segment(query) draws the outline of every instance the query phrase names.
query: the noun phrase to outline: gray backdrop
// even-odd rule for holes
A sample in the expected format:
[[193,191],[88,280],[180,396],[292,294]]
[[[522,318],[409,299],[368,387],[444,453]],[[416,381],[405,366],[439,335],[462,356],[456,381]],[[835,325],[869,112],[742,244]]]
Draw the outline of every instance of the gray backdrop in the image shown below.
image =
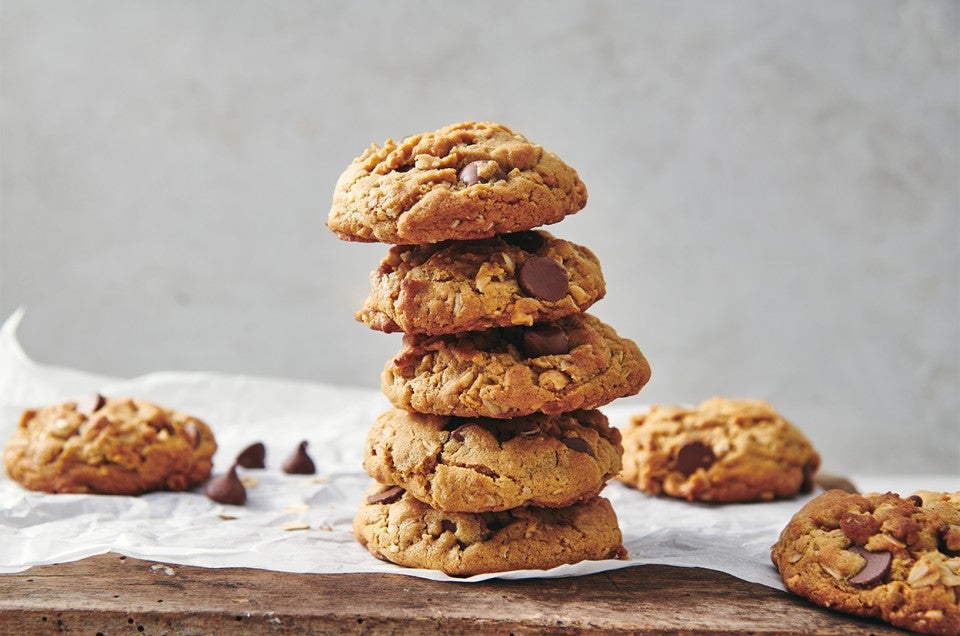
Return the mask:
[[367,277],[387,247],[341,243],[324,226],[335,180],[368,144],[473,118],[500,121],[551,149],[579,171],[591,194],[586,209],[551,228],[554,233],[594,249],[604,266],[609,294],[592,312],[641,345],[655,374],[636,402],[695,402],[715,394],[766,398],[813,439],[833,472],[959,472],[958,261],[958,3],[953,1],[687,2],[566,1],[408,2],[99,1],[43,2],[4,0],[2,7],[2,241],[0,314],[27,307],[21,334],[27,352],[41,362],[124,376],[156,370],[209,370],[378,387],[380,369],[399,346],[399,337],[369,331],[351,317],[368,292]]

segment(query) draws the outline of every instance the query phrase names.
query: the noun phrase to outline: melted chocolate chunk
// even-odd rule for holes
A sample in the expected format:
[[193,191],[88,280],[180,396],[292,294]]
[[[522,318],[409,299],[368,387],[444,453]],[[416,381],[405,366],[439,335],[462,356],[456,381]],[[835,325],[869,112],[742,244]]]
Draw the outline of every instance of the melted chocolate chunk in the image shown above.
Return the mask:
[[265,468],[265,445],[261,442],[256,442],[243,449],[238,455],[235,462],[241,467],[253,469],[260,469]]
[[518,272],[518,282],[522,289],[530,295],[545,301],[552,302],[558,301],[565,297],[569,290],[569,276],[567,271],[561,264],[549,257],[534,256],[524,261]]
[[228,472],[211,479],[205,487],[204,492],[207,497],[219,503],[235,505],[243,505],[246,500],[246,490],[243,484],[239,479],[236,473],[236,465],[232,465]]
[[892,560],[892,554],[887,551],[871,552],[860,546],[853,546],[849,550],[861,556],[866,560],[866,564],[860,572],[849,579],[849,583],[859,586],[870,586],[875,585],[883,581],[890,571]]
[[285,473],[292,474],[315,474],[316,470],[313,460],[309,456],[306,451],[307,441],[302,441],[295,450],[282,465],[282,469]]
[[560,326],[549,324],[542,324],[523,329],[523,351],[527,357],[538,357],[548,355],[560,355],[569,353],[569,342],[566,334]]
[[686,476],[693,474],[698,468],[707,468],[715,462],[716,458],[712,449],[706,444],[698,440],[693,440],[686,443],[678,450],[675,462],[675,468],[680,472]]
[[492,182],[504,179],[505,176],[501,168],[498,165],[495,171],[489,178],[485,179],[480,175],[480,171],[488,164],[488,160],[477,160],[467,164],[460,170],[459,179],[467,186],[471,186],[483,181],[487,181]]
[[546,242],[545,236],[535,231],[521,231],[513,233],[504,234],[499,237],[508,244],[519,248],[531,254],[535,254],[543,247]]
[[593,456],[592,450],[589,444],[584,440],[580,438],[561,438],[560,441],[569,448],[574,451],[588,454]]
[[404,495],[404,489],[399,486],[393,486],[383,491],[368,496],[366,501],[370,504],[389,504],[397,501]]
[[917,495],[911,495],[906,499],[913,502],[916,507],[922,507],[923,501],[921,497]]
[[447,519],[443,519],[441,522],[441,528],[443,532],[447,532],[456,533],[457,529],[457,525],[454,521]]
[[106,400],[104,396],[98,393],[95,393],[77,402],[76,410],[77,412],[89,415],[101,408],[106,404]]

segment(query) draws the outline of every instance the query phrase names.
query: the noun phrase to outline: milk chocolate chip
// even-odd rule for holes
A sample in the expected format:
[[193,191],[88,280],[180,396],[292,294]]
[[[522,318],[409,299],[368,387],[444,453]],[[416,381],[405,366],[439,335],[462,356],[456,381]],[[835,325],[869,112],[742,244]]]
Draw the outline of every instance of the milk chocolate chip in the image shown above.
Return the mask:
[[404,493],[404,489],[399,486],[393,486],[385,490],[368,496],[366,501],[370,504],[389,504],[399,500]]
[[238,455],[235,462],[240,466],[245,468],[258,469],[265,468],[265,445],[261,442],[256,442],[243,449]]
[[[471,186],[483,181],[491,182],[501,180],[506,177],[498,164],[492,173],[484,169],[490,161],[484,160],[478,160],[467,164],[462,168],[459,174],[460,180],[467,186]],[[486,179],[482,174],[487,173]]]
[[546,241],[545,237],[537,231],[522,231],[513,233],[501,235],[500,238],[508,244],[519,248],[531,254],[535,254],[542,248]]
[[228,472],[211,479],[205,487],[204,492],[207,497],[219,503],[235,505],[243,505],[246,500],[246,490],[243,484],[239,479],[236,473],[236,465],[232,465]]
[[518,282],[524,291],[534,297],[550,302],[558,301],[565,297],[569,290],[569,274],[561,264],[549,257],[534,256],[525,260],[518,271]]
[[569,342],[566,334],[560,326],[549,324],[543,324],[523,329],[523,351],[530,358],[548,355],[569,354]]
[[716,459],[712,449],[706,444],[698,440],[693,440],[686,443],[678,450],[675,462],[675,469],[687,476],[691,475],[699,468],[707,468],[713,464]]
[[315,464],[306,452],[307,441],[302,441],[295,450],[282,465],[282,469],[285,473],[292,474],[315,474],[316,471]]
[[890,571],[892,560],[892,554],[887,551],[871,552],[860,546],[853,546],[849,550],[861,556],[866,560],[866,564],[860,572],[849,579],[849,583],[859,586],[868,586],[875,585],[883,581]]

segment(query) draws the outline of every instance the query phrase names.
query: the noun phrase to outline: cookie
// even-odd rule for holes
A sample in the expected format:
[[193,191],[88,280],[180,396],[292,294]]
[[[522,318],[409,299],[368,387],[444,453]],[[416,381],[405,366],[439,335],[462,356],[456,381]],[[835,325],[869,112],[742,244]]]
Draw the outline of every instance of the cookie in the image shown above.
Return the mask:
[[383,393],[397,408],[425,413],[471,417],[514,418],[538,412],[556,414],[575,410],[596,408],[619,398],[637,393],[650,378],[650,366],[634,342],[619,337],[613,329],[589,314],[575,314],[548,324],[437,336],[406,334],[399,354],[386,364],[381,379]]
[[482,240],[393,247],[370,277],[372,292],[356,318],[376,330],[434,335],[483,330],[502,326],[525,325],[554,320],[585,310],[605,295],[605,286],[599,262],[590,250],[540,231],[526,231]]
[[944,493],[921,491],[905,498],[892,493],[859,495],[831,489],[808,502],[789,522],[772,548],[771,556],[789,590],[821,606],[860,616],[878,618],[895,626],[930,634],[960,634],[960,492]]
[[528,569],[544,570],[585,560],[624,559],[626,555],[616,515],[608,500],[598,496],[585,502],[562,508],[521,507],[501,512],[471,513],[440,512],[420,501],[399,487],[376,484],[370,488],[354,520],[353,527],[357,539],[376,557],[402,566],[438,570],[452,576],[468,576],[486,573]]
[[70,402],[25,411],[5,450],[4,463],[8,475],[28,489],[56,493],[89,493],[131,495],[157,490],[182,491],[198,485],[209,476],[212,466],[212,457],[217,447],[213,434],[207,425],[199,419],[137,399],[108,399],[98,396],[87,405]]
[[485,238],[557,222],[583,208],[587,198],[586,188],[575,171],[553,154],[500,124],[485,122],[462,122],[436,131],[410,136],[398,143],[388,139],[382,147],[375,144],[354,160],[338,179],[327,224],[341,239],[352,241],[416,244]]
[[373,478],[383,484],[402,486],[413,496],[434,508],[449,512],[477,512],[500,511],[525,505],[545,507],[563,507],[592,498],[619,472],[621,464],[620,434],[599,410],[577,411],[556,416],[537,414],[515,419],[469,419],[422,414],[395,409],[382,414],[368,433],[363,466]]
[[656,495],[661,494],[693,501],[733,502],[761,501],[792,497],[802,492],[810,492],[820,463],[820,456],[801,432],[777,413],[769,403],[757,400],[735,400],[716,397],[705,401],[696,408],[672,406],[654,406],[646,413],[636,415],[623,427],[624,465],[620,480],[642,491]]

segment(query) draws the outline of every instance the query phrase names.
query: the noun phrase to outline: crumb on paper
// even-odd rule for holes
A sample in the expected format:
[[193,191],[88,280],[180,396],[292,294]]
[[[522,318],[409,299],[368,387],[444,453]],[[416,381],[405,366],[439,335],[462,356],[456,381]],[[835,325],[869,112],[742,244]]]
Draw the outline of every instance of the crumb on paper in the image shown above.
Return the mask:
[[330,482],[330,477],[328,476],[319,475],[319,476],[314,477],[308,481],[308,483],[323,484]]
[[310,528],[309,524],[307,524],[301,521],[289,521],[285,522],[280,526],[283,530],[288,531],[305,530]]
[[260,482],[256,478],[248,475],[243,475],[238,478],[246,488],[256,488]]
[[281,510],[284,512],[301,512],[309,510],[310,506],[304,502],[292,504],[286,506]]
[[221,520],[225,520],[225,521],[238,519],[238,517],[237,516],[225,513],[219,513],[218,516]]

